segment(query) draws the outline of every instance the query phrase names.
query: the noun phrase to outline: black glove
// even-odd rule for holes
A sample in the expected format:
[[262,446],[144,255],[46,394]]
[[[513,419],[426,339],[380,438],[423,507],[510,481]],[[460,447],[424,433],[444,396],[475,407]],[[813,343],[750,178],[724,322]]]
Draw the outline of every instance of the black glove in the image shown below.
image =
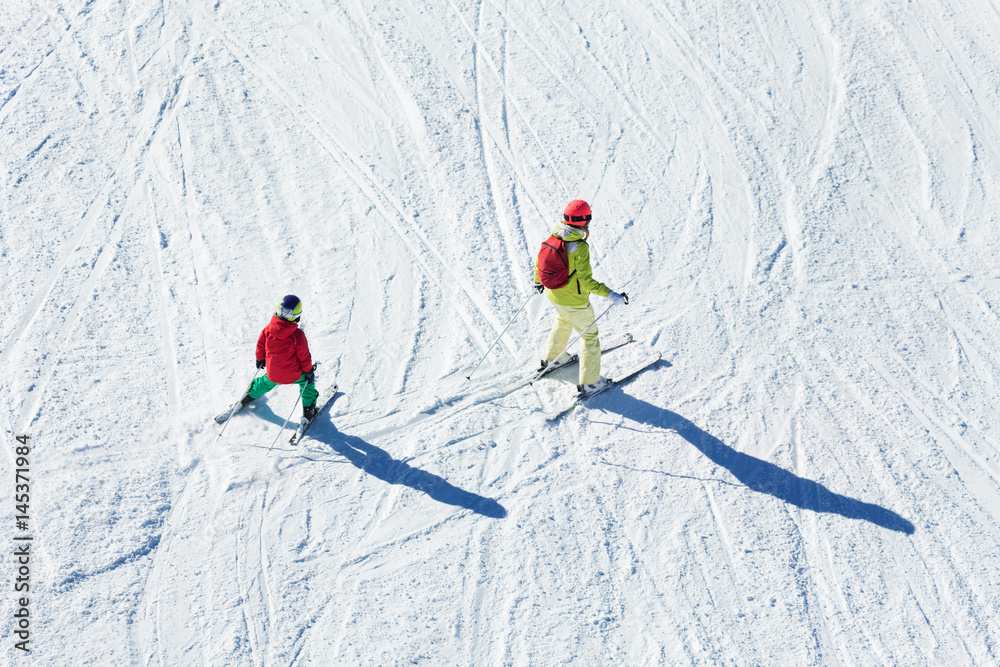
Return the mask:
[[257,359],[256,362],[256,368],[259,369],[264,369],[266,366],[266,359]]
[[543,285],[539,283],[535,283],[533,287],[534,291],[538,293],[542,293],[545,289],[544,285]]
[[315,380],[315,372],[316,366],[314,365],[310,371],[304,374],[309,384],[314,384]]

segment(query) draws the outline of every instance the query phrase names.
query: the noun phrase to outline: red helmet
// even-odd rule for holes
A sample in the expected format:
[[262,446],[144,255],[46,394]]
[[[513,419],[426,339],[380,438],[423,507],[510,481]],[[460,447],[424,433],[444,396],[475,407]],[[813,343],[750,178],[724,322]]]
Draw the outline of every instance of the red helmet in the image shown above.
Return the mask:
[[584,200],[577,199],[572,201],[565,207],[563,215],[564,221],[572,226],[583,227],[587,225],[592,218],[591,206]]

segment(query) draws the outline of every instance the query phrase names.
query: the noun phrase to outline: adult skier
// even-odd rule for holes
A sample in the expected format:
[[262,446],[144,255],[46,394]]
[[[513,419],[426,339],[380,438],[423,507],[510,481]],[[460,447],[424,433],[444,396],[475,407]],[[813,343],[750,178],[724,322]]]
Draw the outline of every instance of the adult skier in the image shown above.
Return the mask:
[[557,224],[550,237],[542,246],[535,269],[535,290],[545,290],[556,311],[556,319],[547,338],[540,370],[546,367],[566,346],[573,331],[582,332],[579,360],[579,391],[584,394],[603,389],[610,382],[601,375],[601,348],[597,326],[590,327],[596,319],[589,298],[591,293],[611,299],[614,304],[625,303],[624,297],[593,278],[588,241],[592,210],[586,201],[576,199],[568,203],[563,212],[563,221]]
[[266,369],[265,375],[256,378],[240,401],[242,407],[268,392],[280,384],[299,384],[303,409],[303,417],[311,421],[317,413],[316,404],[319,394],[314,385],[315,377],[306,334],[299,327],[303,304],[296,295],[287,295],[282,299],[269,323],[260,333],[256,347],[256,365],[258,369]]

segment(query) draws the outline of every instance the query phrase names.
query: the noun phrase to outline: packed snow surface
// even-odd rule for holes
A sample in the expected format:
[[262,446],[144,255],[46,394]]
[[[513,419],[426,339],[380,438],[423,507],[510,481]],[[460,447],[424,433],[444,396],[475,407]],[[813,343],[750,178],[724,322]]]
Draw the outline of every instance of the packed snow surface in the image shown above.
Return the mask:
[[[1000,7],[995,0],[690,2],[679,0],[206,1],[4,0],[0,5],[0,369],[0,423],[5,432],[0,547],[9,555],[19,537],[32,536],[29,662],[40,665],[577,664],[594,665],[995,665],[1000,663],[1000,231]],[[553,422],[544,417],[571,402],[577,371],[567,368],[532,386],[510,389],[534,367],[554,313],[545,296],[529,296],[536,249],[574,197],[593,205],[590,244],[596,278],[632,297],[598,322],[603,341],[631,332],[636,340],[603,358],[608,376],[657,351],[664,361]],[[342,393],[297,449],[279,427],[299,415],[295,388],[278,388],[220,428],[211,418],[237,398],[253,375],[256,336],[284,294],[300,295],[321,387],[337,381]],[[30,435],[30,525],[15,526],[15,435]],[[3,664],[17,661],[14,586],[3,586]],[[465,378],[527,300],[471,380]],[[17,564],[7,556],[0,577],[12,585]]]

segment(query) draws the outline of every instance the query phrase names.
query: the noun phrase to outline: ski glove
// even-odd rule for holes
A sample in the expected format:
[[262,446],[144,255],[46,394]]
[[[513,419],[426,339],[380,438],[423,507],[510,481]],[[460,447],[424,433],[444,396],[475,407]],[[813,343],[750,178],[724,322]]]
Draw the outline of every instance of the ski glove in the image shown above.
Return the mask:
[[256,362],[256,368],[259,369],[264,369],[266,366],[266,359],[257,359]]
[[309,384],[314,384],[315,380],[315,373],[316,365],[314,365],[310,371],[304,374]]
[[534,291],[539,294],[543,292],[545,289],[544,285],[543,285],[539,283],[535,283],[533,287]]
[[621,304],[626,303],[624,294],[620,294],[617,292],[611,292],[608,296],[609,299],[611,299],[611,304],[615,306]]

